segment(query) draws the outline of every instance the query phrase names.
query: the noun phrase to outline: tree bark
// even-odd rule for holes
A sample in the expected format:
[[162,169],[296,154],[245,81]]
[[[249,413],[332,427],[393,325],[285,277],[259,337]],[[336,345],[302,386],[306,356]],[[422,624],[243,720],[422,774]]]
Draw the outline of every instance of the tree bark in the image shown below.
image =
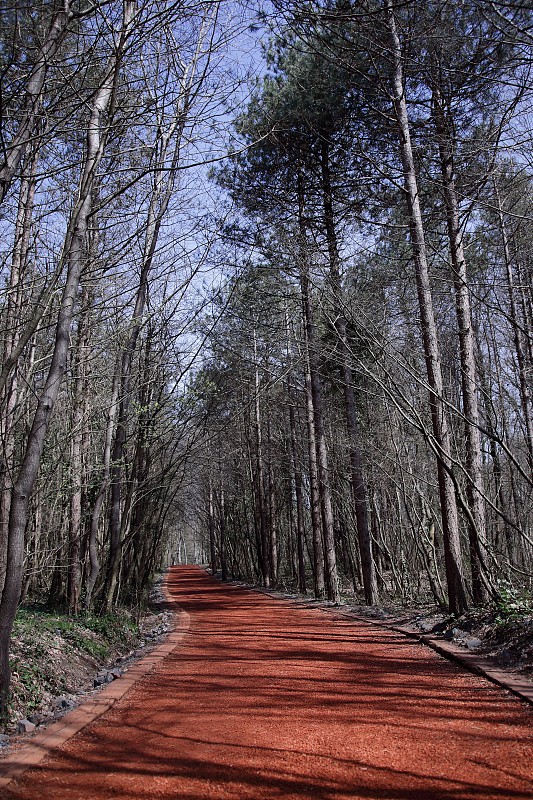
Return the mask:
[[444,542],[446,574],[450,613],[462,614],[468,607],[466,587],[463,572],[457,505],[452,477],[451,439],[444,398],[440,355],[429,276],[423,221],[420,207],[417,177],[412,148],[406,99],[404,91],[401,47],[391,0],[385,0],[393,60],[392,82],[394,111],[398,127],[400,151],[403,169],[405,198],[407,205],[415,271],[428,383],[434,445],[437,457],[437,468]]
[[315,422],[308,353],[306,351],[305,358],[306,413],[308,437],[309,476],[311,521],[313,544],[313,561],[314,593],[317,598],[325,597],[326,590],[324,566],[324,554],[318,473]]
[[213,576],[216,574],[216,552],[215,529],[214,506],[213,488],[211,476],[209,476],[208,505],[208,518],[209,540],[210,560],[211,572]]
[[295,413],[291,392],[289,387],[288,391],[289,399],[289,420],[291,447],[292,464],[294,484],[294,490],[296,509],[297,561],[298,559],[298,585],[300,593],[305,594],[306,590],[305,557],[305,531],[303,498],[302,481],[302,476],[298,460]]
[[278,538],[276,514],[276,501],[272,457],[271,424],[269,416],[267,417],[267,441],[268,459],[267,463],[268,481],[268,490],[269,500],[268,505],[269,515],[269,529],[270,563],[271,585],[274,589],[277,585],[278,575]]
[[348,435],[352,491],[357,527],[357,537],[360,554],[364,590],[366,603],[370,605],[379,603],[379,593],[372,546],[372,539],[368,518],[367,493],[360,449],[358,445],[359,438],[355,397],[353,387],[353,376],[347,339],[347,323],[344,311],[344,300],[339,266],[340,262],[334,218],[333,199],[329,159],[329,142],[324,138],[321,148],[321,164],[324,216],[329,255],[330,281],[332,286],[334,323],[340,348],[343,379],[344,409]]
[[[37,157],[35,151],[29,159],[21,182],[15,230],[15,236],[11,266],[5,325],[6,337],[2,363],[7,364],[13,357],[19,343],[19,331],[20,317],[23,306],[23,281],[27,263],[36,184],[35,175]],[[15,443],[15,414],[19,400],[19,382],[16,370],[7,380],[1,391],[2,401],[0,405],[0,435],[3,447],[0,475],[2,482],[0,492],[0,599],[3,591],[7,561],[9,522],[13,482]]]
[[443,192],[446,209],[448,236],[455,294],[456,313],[458,325],[463,411],[465,418],[466,464],[468,476],[467,495],[472,520],[468,523],[473,600],[475,604],[483,604],[487,599],[488,578],[483,555],[486,545],[486,529],[482,464],[482,454],[477,393],[477,380],[475,360],[476,345],[472,320],[470,297],[455,181],[454,156],[449,120],[447,120],[442,96],[436,85],[433,89],[433,113],[438,141]]
[[[83,479],[83,447],[85,415],[85,399],[87,394],[86,369],[89,332],[89,320],[90,308],[82,311],[74,360],[74,384],[72,398],[73,405],[70,440],[70,467],[72,490],[70,501],[68,557],[67,588],[67,601],[70,614],[77,614],[79,610],[79,602],[81,575],[81,555]],[[88,292],[85,291],[82,303],[88,301]]]
[[94,590],[100,571],[100,564],[98,554],[98,537],[99,523],[107,490],[109,485],[112,443],[117,412],[119,385],[120,379],[119,364],[118,362],[114,372],[111,396],[108,413],[104,445],[102,476],[101,481],[91,514],[88,546],[89,560],[89,572],[86,582],[85,590],[84,607],[87,612],[91,607]]
[[314,439],[322,524],[324,565],[325,569],[325,586],[328,599],[336,603],[340,603],[340,593],[336,559],[333,511],[329,478],[328,459],[325,435],[322,390],[316,359],[316,338],[311,301],[305,242],[306,233],[305,228],[303,183],[300,173],[298,179],[300,236],[301,240],[300,269],[300,282],[304,327],[305,349],[308,373],[307,377],[308,389],[308,414],[312,417],[313,425],[309,424],[310,438]]
[[219,526],[220,544],[219,549],[221,568],[221,580],[225,582],[228,578],[227,559],[226,554],[227,550],[226,531],[226,518],[225,495],[224,488],[221,486],[219,501]]
[[269,532],[266,505],[263,453],[263,444],[260,397],[260,383],[257,350],[257,340],[255,329],[253,333],[254,347],[254,375],[255,379],[254,406],[255,417],[254,421],[256,454],[256,498],[258,517],[260,544],[260,561],[263,587],[270,587],[271,581],[269,558]]
[[504,214],[496,182],[494,180],[494,187],[504,258],[505,271],[509,301],[509,308],[513,339],[518,368],[519,387],[522,410],[525,425],[528,465],[533,474],[533,426],[531,393],[528,378],[527,362],[522,332],[518,317],[518,311],[516,303],[512,260]]

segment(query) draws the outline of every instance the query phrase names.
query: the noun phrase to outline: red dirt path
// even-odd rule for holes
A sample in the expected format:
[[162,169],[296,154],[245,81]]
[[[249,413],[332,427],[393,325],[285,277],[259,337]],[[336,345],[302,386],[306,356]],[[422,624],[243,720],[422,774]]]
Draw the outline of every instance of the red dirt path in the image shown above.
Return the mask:
[[4,797],[28,800],[153,800],[195,800],[289,798],[426,800],[528,798],[533,797],[532,711],[480,678],[465,673],[426,648],[389,631],[335,617],[214,581],[197,567],[177,567],[170,573],[169,588],[178,605],[191,615],[190,629],[179,646],[107,713],[10,786]]

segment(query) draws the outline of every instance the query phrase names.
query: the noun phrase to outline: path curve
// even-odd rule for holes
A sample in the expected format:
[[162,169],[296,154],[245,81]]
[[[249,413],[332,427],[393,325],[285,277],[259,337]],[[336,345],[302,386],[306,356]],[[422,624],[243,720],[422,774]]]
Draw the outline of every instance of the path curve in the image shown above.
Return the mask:
[[273,798],[340,800],[450,800],[455,797],[479,800],[525,800],[532,797],[533,735],[531,710],[504,692],[394,632],[328,615],[318,609],[304,609],[242,588],[220,584],[197,567],[179,567],[172,570],[167,584],[174,599],[190,617],[190,626],[180,642],[106,712],[4,790],[3,798],[23,800],[177,800],[232,800]]

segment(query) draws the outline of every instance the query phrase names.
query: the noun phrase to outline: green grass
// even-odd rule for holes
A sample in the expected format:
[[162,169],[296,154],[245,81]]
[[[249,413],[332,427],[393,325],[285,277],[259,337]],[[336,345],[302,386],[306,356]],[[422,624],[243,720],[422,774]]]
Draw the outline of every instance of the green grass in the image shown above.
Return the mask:
[[68,616],[40,605],[35,604],[22,607],[18,610],[14,625],[11,667],[13,674],[10,718],[15,719],[21,712],[28,713],[39,708],[44,694],[61,695],[68,689],[65,677],[50,658],[51,648],[61,651],[63,660],[72,661],[81,656],[90,656],[99,664],[105,663],[114,654],[127,651],[133,647],[139,632],[138,627],[132,617],[125,610],[115,610],[113,614],[98,616],[94,614],[81,614],[77,616]]
[[93,614],[81,614],[77,616],[71,616],[63,615],[39,606],[21,607],[17,613],[14,628],[14,635],[23,635],[40,631],[47,631],[61,636],[74,642],[84,642],[88,638],[82,634],[89,630],[107,642],[110,646],[126,642],[138,632],[138,627],[125,610],[99,617]]

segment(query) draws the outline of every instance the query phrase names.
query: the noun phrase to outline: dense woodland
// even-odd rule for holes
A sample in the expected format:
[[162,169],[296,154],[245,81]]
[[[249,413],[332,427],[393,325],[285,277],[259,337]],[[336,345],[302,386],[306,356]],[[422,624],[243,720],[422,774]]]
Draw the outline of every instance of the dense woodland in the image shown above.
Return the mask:
[[432,602],[453,613],[531,592],[533,471],[532,53],[533,19],[530,0],[427,0],[327,0],[305,3],[172,2],[168,0],[3,0],[0,21],[1,372],[0,377],[0,666],[3,706],[9,691],[9,639],[18,603],[33,597],[74,615],[142,603],[156,571],[179,559],[197,560],[227,577],[295,589],[336,602],[348,591],[366,601]]

